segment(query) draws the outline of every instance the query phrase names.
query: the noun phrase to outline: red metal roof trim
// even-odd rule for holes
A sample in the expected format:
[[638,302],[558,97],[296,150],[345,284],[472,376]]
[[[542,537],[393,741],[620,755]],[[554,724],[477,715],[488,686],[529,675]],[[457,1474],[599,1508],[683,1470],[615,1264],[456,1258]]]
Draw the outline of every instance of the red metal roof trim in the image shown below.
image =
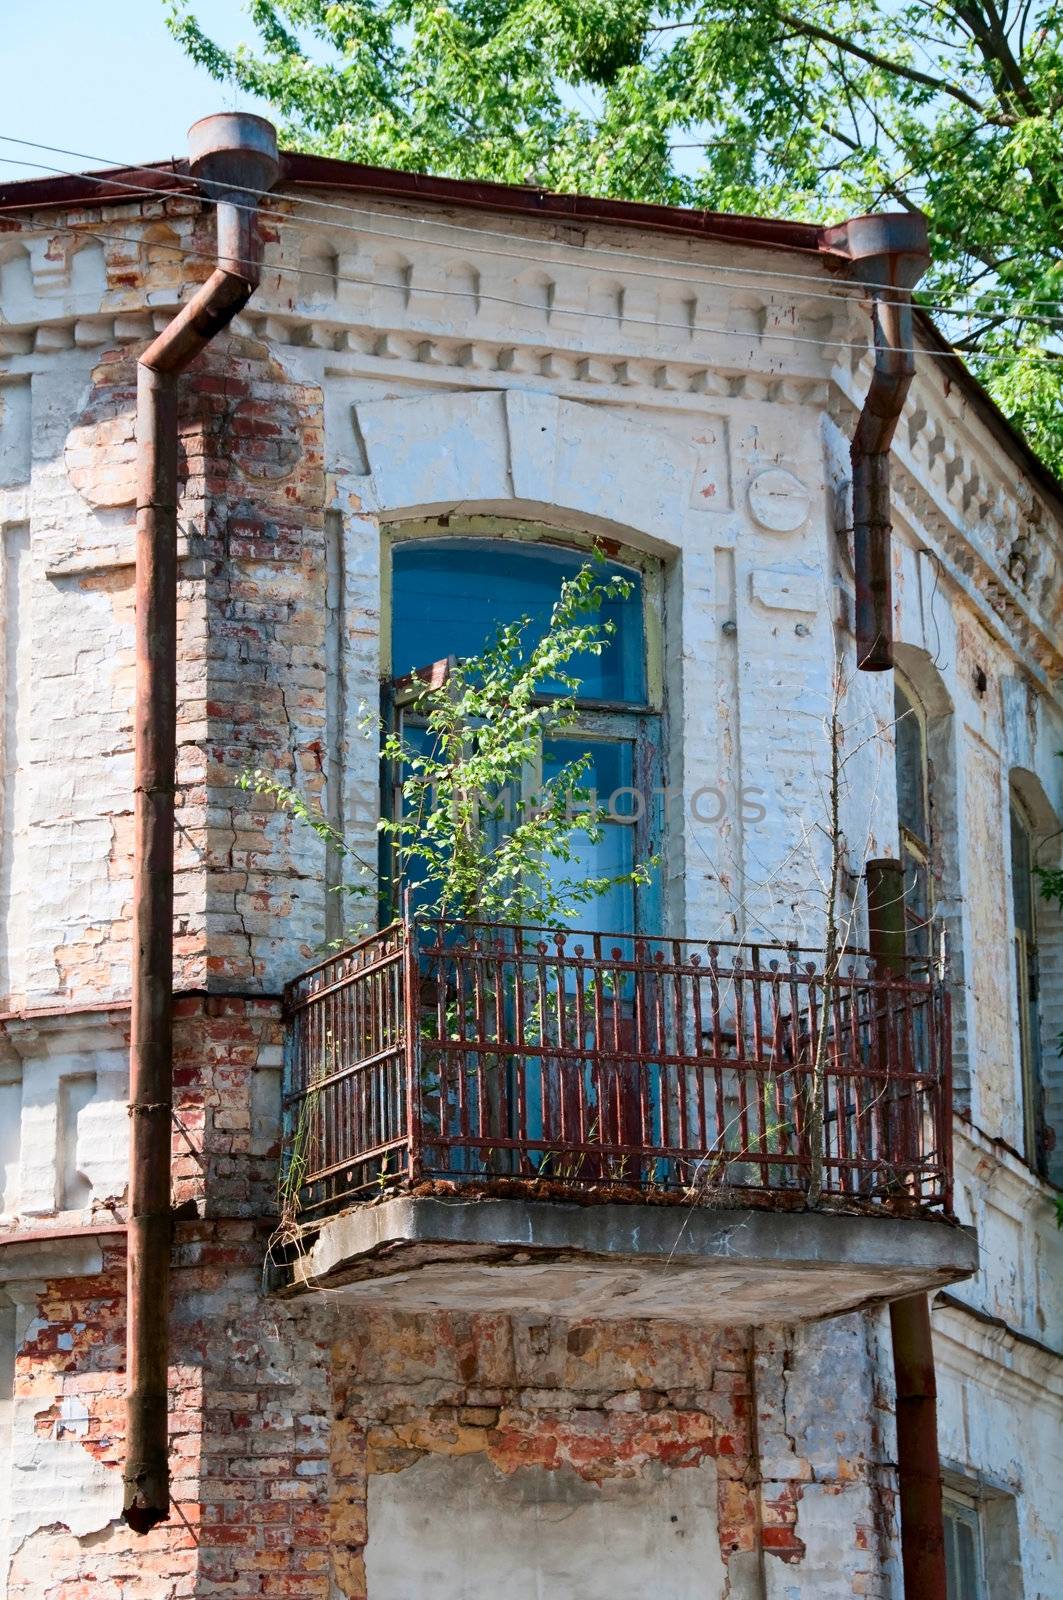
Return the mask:
[[[149,199],[182,192],[198,199],[198,192],[185,168],[175,162],[141,167],[121,167],[102,169],[93,173],[67,174],[0,184],[0,214],[20,211],[75,206],[97,206],[108,203],[133,203],[142,198]],[[137,195],[129,186],[135,185],[143,192]]]
[[425,201],[560,221],[575,225],[608,223],[680,235],[717,239],[813,254],[824,253],[823,230],[817,225],[687,209],[657,204],[553,192],[544,189],[476,180],[461,180],[366,166],[312,155],[294,154],[286,157],[286,179],[296,184],[378,194],[391,199]]
[[[579,225],[603,223],[808,254],[844,258],[824,244],[824,230],[817,225],[554,192],[536,188],[475,180],[454,179],[393,170],[301,153],[285,154],[282,182],[392,199],[463,207]],[[0,212],[137,200],[128,185],[140,186],[146,199],[173,193],[199,194],[183,161],[26,180],[0,185]]]

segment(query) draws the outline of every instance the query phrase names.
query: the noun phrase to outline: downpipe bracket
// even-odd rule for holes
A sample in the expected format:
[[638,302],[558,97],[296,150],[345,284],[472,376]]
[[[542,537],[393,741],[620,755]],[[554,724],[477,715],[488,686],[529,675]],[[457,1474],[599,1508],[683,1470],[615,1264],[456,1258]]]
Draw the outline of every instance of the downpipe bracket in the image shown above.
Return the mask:
[[863,671],[885,671],[893,667],[892,522],[889,451],[915,372],[914,327],[912,293],[930,262],[926,217],[918,211],[859,216],[827,232],[826,243],[851,261],[855,278],[868,286],[874,345],[874,371],[851,442],[857,665]]

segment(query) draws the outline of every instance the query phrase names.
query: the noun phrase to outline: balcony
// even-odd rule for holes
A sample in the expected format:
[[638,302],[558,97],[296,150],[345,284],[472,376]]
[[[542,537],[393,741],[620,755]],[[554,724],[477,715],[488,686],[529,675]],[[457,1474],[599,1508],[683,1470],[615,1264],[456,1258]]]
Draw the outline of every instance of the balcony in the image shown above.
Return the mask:
[[406,922],[376,933],[303,974],[288,988],[287,1183],[296,1202],[301,1245],[281,1274],[287,1293],[321,1284],[406,1307],[545,1309],[565,1315],[675,1315],[733,1322],[821,1316],[951,1282],[976,1270],[974,1239],[951,1221],[950,1000],[939,972],[912,959],[902,973],[878,972],[865,954],[846,955],[831,977],[820,955],[791,946],[731,945],[438,922]]

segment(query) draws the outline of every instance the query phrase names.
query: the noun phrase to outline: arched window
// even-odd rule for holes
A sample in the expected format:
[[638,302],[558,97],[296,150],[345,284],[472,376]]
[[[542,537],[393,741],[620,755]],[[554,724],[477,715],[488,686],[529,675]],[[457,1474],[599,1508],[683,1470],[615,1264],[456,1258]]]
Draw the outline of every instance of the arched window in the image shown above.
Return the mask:
[[1020,800],[1013,791],[1009,811],[1014,957],[1019,1018],[1019,1044],[1022,1085],[1025,1153],[1030,1165],[1039,1171],[1045,1167],[1045,1111],[1041,1067],[1037,935],[1037,896],[1034,874],[1033,826]]
[[[606,602],[601,620],[612,623],[611,637],[601,652],[572,659],[566,670],[580,680],[578,720],[557,737],[545,740],[528,766],[519,800],[535,793],[544,781],[587,751],[592,761],[583,785],[591,790],[602,826],[599,838],[576,836],[577,859],[564,864],[564,877],[620,878],[658,850],[660,808],[659,671],[648,655],[647,591],[656,572],[651,566],[607,561],[600,568],[603,579],[620,572],[629,582],[629,593]],[[416,713],[417,683],[429,667],[445,670],[447,659],[478,656],[501,626],[530,617],[527,645],[545,632],[564,580],[573,577],[588,560],[588,551],[564,548],[535,537],[411,537],[392,548],[390,654],[385,670],[392,716],[408,745],[417,743],[423,723]],[[579,925],[613,933],[657,932],[654,891],[617,883],[580,912]],[[562,686],[543,683],[544,698]]]
[[904,872],[905,911],[908,949],[911,953],[925,956],[930,954],[930,921],[932,910],[930,859],[930,807],[926,717],[922,706],[908,683],[895,673],[895,761],[900,855]]

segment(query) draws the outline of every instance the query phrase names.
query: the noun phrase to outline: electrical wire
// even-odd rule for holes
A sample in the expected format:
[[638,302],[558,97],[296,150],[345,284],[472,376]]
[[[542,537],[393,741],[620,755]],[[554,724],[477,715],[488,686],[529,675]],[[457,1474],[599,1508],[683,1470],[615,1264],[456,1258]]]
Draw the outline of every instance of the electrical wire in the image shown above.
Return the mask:
[[[631,315],[619,316],[615,312],[586,309],[572,313],[580,318],[604,321],[614,324],[621,322],[657,329],[671,329],[688,335],[698,332],[729,338],[749,336],[758,341],[771,340],[868,354],[868,343],[826,338],[809,337],[783,331],[764,330],[756,332],[687,321],[673,321]],[[519,300],[480,289],[453,289],[437,285],[424,292],[438,296],[494,303],[542,315],[547,308],[535,302]],[[311,277],[337,285],[341,283],[364,287],[380,287],[373,278],[343,274],[301,266],[272,264],[269,270],[283,276],[299,278]],[[83,238],[89,235],[102,240],[139,248],[143,241],[135,237],[105,233],[89,224],[80,227],[54,226],[52,231]],[[182,245],[152,240],[152,249],[166,251],[187,258],[215,262],[214,253],[199,252]],[[920,346],[904,347],[901,353],[962,360],[954,350],[933,350]],[[141,185],[122,185],[140,198],[158,198],[158,191],[146,189]],[[1056,359],[1048,352],[1027,352],[1027,359]],[[220,204],[189,189],[186,197],[196,199],[207,198],[209,203]],[[42,167],[67,176],[82,176],[93,178],[95,174],[70,174],[54,168]],[[405,243],[433,241],[413,240],[406,234],[393,235]],[[287,226],[301,226],[285,216],[276,220]],[[526,261],[524,257],[508,252],[498,252],[510,259]],[[113,179],[102,176],[97,180],[103,183],[115,183]],[[0,157],[0,161],[14,164],[10,158]],[[352,228],[353,233],[373,230]],[[243,206],[244,210],[260,209]],[[756,286],[753,280],[746,281]]]
[[[408,245],[418,243],[447,247],[446,242],[392,229],[385,229],[363,224],[347,224],[314,218],[300,218],[268,209],[267,205],[251,206],[230,202],[236,210],[253,211],[260,218],[282,229],[297,229],[324,228],[334,232],[338,230],[364,236],[383,238]],[[128,191],[131,198],[158,198],[160,191],[111,177],[98,177],[94,174],[75,174],[59,168],[0,156],[0,163],[23,166],[62,176],[77,176]],[[477,253],[520,262],[525,265],[574,265],[586,271],[602,270],[586,261],[568,263],[554,256],[537,253],[530,258],[511,250],[501,250],[477,243]],[[802,297],[833,301],[858,299],[862,284],[847,282],[836,289],[802,289]],[[272,190],[272,198],[290,200],[294,203],[326,206],[349,214],[389,220],[389,214],[369,209],[339,207],[309,197],[281,194]],[[661,282],[676,283],[676,279],[668,274],[631,268],[626,265],[628,257],[622,256],[624,275]],[[178,190],[173,192],[215,206],[222,203],[212,196],[201,193],[193,186],[186,190]],[[691,287],[722,287],[710,280],[686,277],[679,281]],[[429,227],[455,227],[459,225],[438,222],[433,218],[421,217],[418,221]],[[739,287],[763,288],[755,278],[740,279]],[[483,229],[490,236],[509,238],[514,237],[497,230]],[[475,235],[479,231],[474,228],[461,230]],[[742,270],[724,267],[720,270],[731,272]],[[611,251],[613,257],[621,256],[621,252]],[[973,317],[987,313],[967,313]],[[230,185],[215,184],[219,187],[234,187]],[[582,249],[578,245],[567,248]]]
[[[812,289],[802,274],[757,268],[755,280],[747,276],[750,269],[714,264],[709,270],[741,278],[745,287],[761,287],[761,278],[781,280],[800,285],[806,298],[852,299],[853,293],[868,289],[893,290],[895,285],[854,279],[835,290]],[[562,239],[551,243],[585,258],[588,253],[607,256],[630,275],[671,282],[673,278],[659,272],[640,272],[627,265],[632,259],[704,272],[696,264],[678,258],[619,251],[609,246],[578,245]],[[345,215],[389,220],[389,213],[323,200],[302,194],[273,190],[272,198]],[[141,197],[159,198],[159,190],[125,182],[102,173],[71,173],[63,169],[30,162],[18,162],[13,158],[0,158],[8,164],[26,166],[64,176],[75,176],[125,189]],[[423,217],[419,221],[432,228],[472,235],[479,241],[485,236],[511,240],[513,236],[503,230],[449,222]],[[0,134],[0,141],[54,154],[62,154],[78,160],[101,161],[106,159],[83,152]],[[923,309],[962,319],[975,319],[995,314],[990,310],[952,306],[942,303],[927,303]],[[348,232],[372,235],[409,243],[410,235],[363,225],[332,223],[332,227]],[[308,219],[304,222],[261,207],[250,207],[233,202],[237,209],[252,209],[280,226],[307,226],[311,221],[320,226],[329,226],[321,219]],[[1019,311],[1008,316],[1010,321],[1044,322],[1053,325],[1063,325],[1063,315],[1044,318]],[[114,162],[115,167],[123,171],[148,173],[157,177],[163,168],[138,164]],[[201,194],[191,183],[187,195],[210,204],[220,203],[213,197]],[[480,252],[525,260],[514,251],[492,251],[480,244]],[[212,188],[244,192],[235,184],[212,179]],[[537,261],[560,265],[568,264],[553,256],[536,256]],[[1048,300],[1030,300],[1028,305],[1055,306],[1059,302]],[[584,260],[572,263],[586,270],[596,270]],[[440,241],[424,239],[420,242],[436,243]]]
[[[562,313],[584,320],[605,321],[616,327],[623,324],[680,331],[685,334],[704,333],[723,338],[750,338],[754,344],[767,340],[854,352],[864,357],[870,353],[870,343],[804,336],[785,332],[742,330],[717,325],[625,315],[621,319],[616,313],[581,308],[578,312]],[[457,289],[434,285],[420,292],[430,296],[474,301],[478,307],[483,301],[544,316],[548,309],[537,302],[519,300],[480,289]],[[371,277],[358,277],[305,267],[289,266],[273,263],[264,270],[284,277],[318,279],[333,285],[348,284],[361,287],[390,288],[399,293],[408,293],[398,285],[383,285]],[[84,226],[54,225],[50,232],[83,240],[87,237],[138,248],[146,242],[139,238],[103,232],[89,224]],[[216,265],[215,252],[198,251],[180,244],[153,240],[148,242],[153,252],[163,251],[188,259]],[[920,346],[904,347],[892,347],[898,353],[941,359],[962,359],[952,349],[940,350]],[[1032,352],[1029,358],[1049,359],[1047,352]],[[485,335],[489,339],[505,345],[505,336]],[[667,353],[657,352],[664,365],[667,361]]]
[[[871,343],[805,336],[783,331],[754,331],[701,323],[645,317],[588,309],[560,314],[618,325],[622,322],[650,328],[675,330],[686,334],[705,333],[724,338],[752,338],[755,342],[770,340],[854,352],[866,357]],[[472,300],[478,306],[484,301],[541,315],[549,314],[549,309],[539,302],[519,300],[481,289],[455,289],[437,285],[421,291],[427,295]],[[267,270],[283,277],[317,279],[332,285],[347,284],[362,287],[391,288],[405,293],[398,285],[382,285],[373,277],[342,274],[328,270],[272,263]],[[92,225],[68,226],[54,224],[51,231],[80,239],[90,237],[138,249],[145,243],[141,238],[104,232]],[[150,249],[212,264],[217,260],[213,252],[198,251],[188,246],[150,240]],[[896,347],[899,352],[933,358],[962,359],[952,348],[940,350],[917,345],[910,347]],[[1025,352],[1026,360],[1056,360],[1049,351]]]

